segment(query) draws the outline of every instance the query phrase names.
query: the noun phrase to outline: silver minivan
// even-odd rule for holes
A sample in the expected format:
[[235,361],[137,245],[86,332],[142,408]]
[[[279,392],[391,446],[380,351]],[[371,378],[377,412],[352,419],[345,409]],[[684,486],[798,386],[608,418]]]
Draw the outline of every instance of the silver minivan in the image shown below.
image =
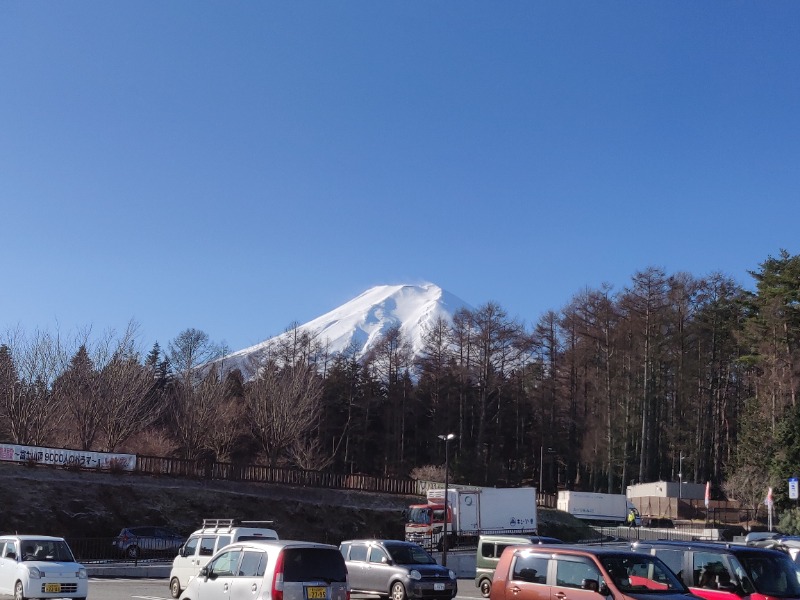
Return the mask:
[[336,546],[310,542],[282,540],[254,540],[230,544],[218,551],[190,582],[179,597],[183,600],[349,600],[347,572],[343,557]]
[[393,600],[407,600],[411,598],[422,600],[450,600],[456,596],[458,588],[456,574],[445,566],[440,566],[429,553],[416,543],[397,540],[350,540],[341,542],[340,549],[347,568],[351,592],[374,594]]

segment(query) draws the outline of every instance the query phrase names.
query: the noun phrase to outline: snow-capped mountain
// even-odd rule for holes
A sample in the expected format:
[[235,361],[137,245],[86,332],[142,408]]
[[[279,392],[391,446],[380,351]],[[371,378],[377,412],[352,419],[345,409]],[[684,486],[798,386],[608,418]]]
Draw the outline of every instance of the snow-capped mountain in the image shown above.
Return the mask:
[[[369,352],[380,337],[393,327],[398,326],[401,333],[410,343],[415,356],[422,350],[425,328],[441,317],[449,321],[460,308],[473,309],[466,302],[431,283],[419,285],[380,285],[367,290],[357,297],[321,316],[298,327],[299,332],[315,333],[320,342],[326,345],[331,354],[341,352],[353,344],[358,348],[357,357],[361,358]],[[224,358],[225,371],[239,367],[246,376],[250,375],[252,360],[267,352],[271,346],[289,333],[284,333],[253,346],[234,352]]]

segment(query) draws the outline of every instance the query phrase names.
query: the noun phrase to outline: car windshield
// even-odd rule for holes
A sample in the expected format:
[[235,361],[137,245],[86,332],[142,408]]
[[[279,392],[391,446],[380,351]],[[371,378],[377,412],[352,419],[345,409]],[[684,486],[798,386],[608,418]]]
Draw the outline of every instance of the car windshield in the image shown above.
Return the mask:
[[422,564],[437,564],[431,555],[421,547],[415,544],[386,544],[385,546],[393,561],[397,564],[405,565]]
[[411,508],[408,512],[408,522],[416,524],[430,524],[430,508]]
[[685,592],[686,588],[660,559],[652,556],[644,555],[631,556],[627,555],[609,555],[600,558],[602,564],[619,590],[624,593],[631,592],[641,593],[680,592]]
[[25,561],[41,561],[74,562],[74,558],[69,547],[65,541],[61,540],[26,540],[21,542],[22,550],[22,559]]
[[742,580],[742,584],[746,591],[751,583],[754,590],[761,594],[776,597],[800,597],[800,567],[794,563],[788,555],[759,552],[737,552],[736,557],[744,570],[747,577],[743,577],[741,573],[737,573]]

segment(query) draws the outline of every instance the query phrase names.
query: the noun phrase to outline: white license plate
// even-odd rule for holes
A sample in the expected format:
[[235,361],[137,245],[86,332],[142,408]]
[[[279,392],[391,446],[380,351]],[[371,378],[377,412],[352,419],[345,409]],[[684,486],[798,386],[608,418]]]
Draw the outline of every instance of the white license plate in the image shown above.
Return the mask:
[[443,583],[434,583],[434,591],[444,591],[445,589],[445,584]]

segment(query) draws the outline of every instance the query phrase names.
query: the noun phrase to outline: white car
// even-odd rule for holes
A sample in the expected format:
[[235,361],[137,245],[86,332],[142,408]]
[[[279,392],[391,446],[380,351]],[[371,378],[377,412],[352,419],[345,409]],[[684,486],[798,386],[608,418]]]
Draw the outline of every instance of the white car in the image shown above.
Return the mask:
[[13,594],[15,600],[24,600],[30,598],[67,598],[81,600],[86,600],[88,592],[88,583],[87,572],[84,566],[76,562],[68,544],[63,538],[37,535],[0,535],[0,594]]
[[180,600],[349,600],[348,576],[343,556],[335,546],[312,542],[277,540],[255,540],[234,543],[221,548],[190,582],[180,596]]

